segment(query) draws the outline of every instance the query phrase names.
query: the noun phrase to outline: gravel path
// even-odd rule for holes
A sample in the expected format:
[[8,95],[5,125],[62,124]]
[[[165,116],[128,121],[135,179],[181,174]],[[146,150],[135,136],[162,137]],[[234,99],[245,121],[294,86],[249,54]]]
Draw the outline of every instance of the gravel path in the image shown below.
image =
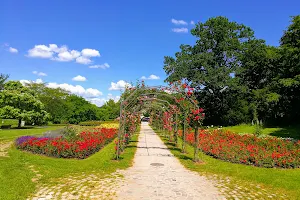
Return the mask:
[[203,176],[201,176],[184,168],[176,158],[172,154],[148,124],[143,122],[142,125],[138,143],[138,148],[134,160],[134,166],[123,172],[125,180],[121,187],[118,191],[117,195],[119,200],[120,199],[132,200],[137,199],[190,199],[225,199],[214,185],[212,181]]
[[[125,170],[119,170],[112,174],[108,174],[107,177],[98,176],[96,172],[89,174],[84,173],[58,179],[54,180],[53,184],[48,184],[44,185],[38,184],[35,194],[33,194],[26,199],[31,200],[45,200],[49,199],[66,200],[109,200],[113,200],[117,199],[122,200],[135,200],[146,199],[153,200],[178,199],[183,200],[232,199],[289,199],[285,195],[273,190],[266,190],[263,186],[254,184],[245,184],[244,182],[232,181],[229,177],[207,176],[201,176],[197,173],[185,169],[166,147],[160,139],[149,126],[148,123],[142,123],[141,132],[139,136],[138,148],[134,158],[134,162],[133,166]],[[34,166],[29,166],[29,168],[37,175],[31,180],[37,183],[42,176]],[[0,143],[0,157],[2,151],[6,150],[11,145],[7,143]]]

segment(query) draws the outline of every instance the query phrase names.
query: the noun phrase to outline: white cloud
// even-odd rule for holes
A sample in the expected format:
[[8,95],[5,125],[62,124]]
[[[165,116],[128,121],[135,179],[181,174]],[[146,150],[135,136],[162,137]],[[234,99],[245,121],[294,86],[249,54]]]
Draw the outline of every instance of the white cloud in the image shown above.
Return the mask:
[[188,23],[186,21],[182,20],[171,19],[171,22],[176,25],[187,25]]
[[80,56],[80,52],[79,52],[75,50],[70,50],[72,51],[62,51],[59,53],[58,54],[56,58],[53,58],[58,61],[67,62],[71,61]]
[[109,90],[122,90],[126,88],[127,87],[131,87],[131,84],[128,83],[123,80],[119,80],[117,83],[111,82],[111,88],[110,86]]
[[27,55],[28,57],[43,58],[47,58],[56,61],[67,62],[74,61],[74,59],[77,63],[84,64],[88,64],[92,63],[91,57],[99,57],[100,55],[99,51],[94,49],[90,49],[86,48],[80,51],[68,49],[69,48],[65,45],[59,47],[58,45],[54,44],[49,44],[48,46],[44,45],[35,45],[34,48],[28,50],[28,54]]
[[160,79],[160,77],[155,75],[151,75],[147,78],[150,80],[156,80]]
[[27,84],[34,83],[39,83],[37,84],[43,83],[43,80],[41,79],[36,79],[36,81],[25,80],[21,80],[19,81],[23,86]]
[[35,47],[31,49],[28,50],[28,56],[31,57],[49,58],[52,58],[53,57],[53,53],[54,53],[51,49],[51,48],[44,45],[35,45]]
[[47,76],[47,74],[42,72],[39,72],[38,75],[41,76]]
[[110,99],[111,99],[115,101],[116,102],[118,102],[120,100],[120,96],[113,96],[113,95],[109,93],[107,96],[108,101]]
[[[101,106],[110,99],[113,99],[116,103],[120,98],[120,96],[114,96],[111,94],[107,94],[109,95],[105,98],[101,98],[99,97],[103,95],[102,92],[97,89],[93,88],[88,88],[86,89],[84,88],[80,85],[73,85],[65,83],[61,84],[55,83],[56,82],[51,82],[46,84],[46,87],[53,88],[60,88],[65,90],[73,94],[75,94],[81,96],[92,103],[98,106]],[[43,83],[43,80],[41,79],[37,79],[36,81],[24,80],[20,80],[21,84],[24,85],[31,83]]]
[[19,81],[23,86],[30,83],[32,81],[26,80],[21,80]]
[[120,98],[120,96],[113,96],[112,94],[108,94],[106,98],[90,98],[89,101],[94,104],[98,106],[99,107],[103,106],[105,103],[111,99],[115,101],[116,102],[118,102]]
[[18,50],[16,48],[10,47],[9,48],[9,52],[14,53],[18,53]]
[[141,79],[144,80],[159,80],[160,78],[161,77],[151,74],[153,75],[151,75],[147,78],[146,76],[142,76]]
[[88,80],[84,77],[79,75],[71,79],[74,81],[81,81],[82,82]]
[[76,62],[82,64],[90,64],[92,62],[89,58],[81,56],[77,58],[76,57]]
[[42,79],[38,79],[34,82],[39,84],[44,82],[43,81]]
[[191,25],[194,25],[195,23],[192,19],[190,22]]
[[107,63],[106,63],[99,65],[94,65],[88,67],[90,68],[96,68],[105,69],[110,68],[110,65]]
[[39,76],[47,76],[47,74],[43,72],[33,71],[32,73]]
[[107,101],[107,99],[103,98],[92,98],[88,100],[90,101],[88,102],[92,102],[90,103],[94,104],[99,107],[103,106]]
[[174,28],[173,27],[172,32],[179,33],[187,33],[188,31],[188,29],[186,28]]
[[74,94],[81,96],[85,98],[95,98],[100,96],[103,94],[98,89],[90,88],[85,89],[80,85],[72,85],[65,83],[62,84],[58,84],[54,82],[50,83],[47,84],[47,87],[52,88],[61,88]]
[[100,54],[98,50],[92,49],[83,49],[81,52],[82,56],[87,57],[100,57]]

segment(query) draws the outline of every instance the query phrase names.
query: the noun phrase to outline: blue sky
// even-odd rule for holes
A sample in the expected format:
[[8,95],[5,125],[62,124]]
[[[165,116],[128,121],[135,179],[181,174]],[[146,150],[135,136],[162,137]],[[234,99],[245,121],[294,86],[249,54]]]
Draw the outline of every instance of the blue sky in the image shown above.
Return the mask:
[[[278,45],[280,37],[290,21],[290,16],[300,14],[300,0],[289,0],[283,1],[275,0],[229,1],[209,1],[189,0],[181,1],[159,0],[146,1],[137,0],[133,1],[73,0],[53,0],[49,1],[27,0],[2,0],[0,4],[0,73],[10,74],[10,79],[17,80],[34,80],[41,79],[52,87],[60,86],[84,97],[99,105],[109,98],[117,98],[120,94],[119,88],[124,86],[124,82],[135,82],[143,76],[147,78],[151,75],[152,80],[145,80],[148,85],[161,85],[166,76],[163,70],[163,56],[172,55],[179,49],[179,44],[193,44],[195,40],[189,32],[194,25],[190,22],[205,22],[208,18],[221,15],[233,20],[251,27],[255,32],[257,38],[265,39],[268,45]],[[92,66],[99,68],[90,68]]]

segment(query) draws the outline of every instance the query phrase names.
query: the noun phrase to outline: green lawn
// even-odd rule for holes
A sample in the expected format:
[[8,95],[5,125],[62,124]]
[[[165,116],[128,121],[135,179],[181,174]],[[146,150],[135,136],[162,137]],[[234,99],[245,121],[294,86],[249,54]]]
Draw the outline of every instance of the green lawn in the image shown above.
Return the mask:
[[50,130],[55,130],[60,128],[64,128],[61,126],[49,126],[39,127],[35,127],[31,126],[33,127],[24,127],[20,129],[15,128],[11,129],[6,129],[0,130],[0,141],[3,140],[13,140],[20,136],[27,135],[42,135],[42,133],[43,133]]
[[[42,176],[38,183],[45,184],[50,182],[54,179],[84,172],[87,174],[92,173],[96,173],[100,176],[114,172],[118,169],[123,169],[132,165],[132,162],[136,148],[137,138],[137,134],[133,136],[133,138],[129,145],[121,156],[121,161],[117,161],[113,160],[115,150],[114,149],[115,144],[113,142],[109,144],[97,153],[88,158],[83,160],[50,158],[51,157],[42,156],[20,151],[13,147],[9,150],[9,157],[0,157],[0,199],[6,200],[13,199],[25,199],[30,193],[34,192],[37,183],[34,183],[30,180],[34,177],[34,173],[29,168],[29,166],[34,166]],[[57,129],[59,127],[48,127],[39,129],[37,128],[32,129],[10,130],[0,131],[0,139],[12,140],[21,135],[33,135],[40,134],[47,130]]]
[[[292,126],[288,127],[268,127],[263,129],[262,133],[268,135],[280,137],[289,137],[297,139],[300,139],[300,126]],[[228,127],[224,127],[224,129],[239,133],[254,133],[255,131],[255,127],[250,125],[245,124],[241,124],[241,125],[232,126]]]
[[[287,199],[300,199],[300,169],[286,169],[264,168],[255,167],[246,165],[238,164],[222,161],[200,153],[200,157],[204,164],[196,164],[192,161],[193,157],[193,147],[187,144],[187,153],[183,154],[180,149],[176,147],[165,138],[160,136],[171,151],[180,161],[185,167],[193,171],[208,175],[217,175],[224,178],[229,177],[233,180],[232,183],[232,188],[236,188],[238,184],[248,188],[252,190],[257,190],[257,188],[251,188],[250,184],[258,184],[263,185],[263,189],[277,192],[288,196]],[[181,139],[179,139],[179,147],[181,147]],[[155,130],[157,133],[161,133],[159,131]]]

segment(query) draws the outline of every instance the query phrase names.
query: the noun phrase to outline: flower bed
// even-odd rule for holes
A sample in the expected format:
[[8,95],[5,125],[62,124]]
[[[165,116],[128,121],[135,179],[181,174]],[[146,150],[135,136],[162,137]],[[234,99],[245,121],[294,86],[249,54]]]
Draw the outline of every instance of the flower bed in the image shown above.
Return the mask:
[[102,125],[95,127],[98,128],[112,128],[119,129],[119,122],[117,121],[105,121],[100,124]]
[[[228,161],[235,163],[240,163],[244,164],[257,166],[262,167],[270,167],[293,168],[300,168],[300,141],[296,141],[286,140],[274,137],[269,137],[259,138],[253,135],[248,134],[246,135],[241,135],[227,131],[217,130],[208,131],[206,130],[201,130],[199,136],[199,142],[198,146],[203,152],[216,158]],[[186,141],[191,144],[195,143],[194,142],[194,134],[189,132],[186,136]]]
[[23,150],[38,154],[42,154],[53,157],[66,158],[76,158],[83,159],[88,157],[98,151],[113,140],[117,135],[117,129],[110,128],[112,129],[100,128],[102,129],[94,129],[87,131],[83,131],[77,136],[73,138],[66,138],[62,137],[52,138],[45,137],[23,136],[18,138],[15,143],[17,148]]

